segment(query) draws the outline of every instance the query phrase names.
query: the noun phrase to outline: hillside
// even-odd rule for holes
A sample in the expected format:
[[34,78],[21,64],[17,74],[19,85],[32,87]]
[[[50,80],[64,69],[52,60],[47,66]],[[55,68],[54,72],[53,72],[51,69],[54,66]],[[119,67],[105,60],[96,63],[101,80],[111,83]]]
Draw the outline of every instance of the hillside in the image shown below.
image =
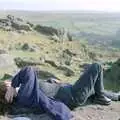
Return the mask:
[[91,45],[98,45],[101,47],[110,49],[111,47],[118,48],[119,48],[120,43],[119,42],[119,38],[120,20],[120,14],[118,13],[114,13],[96,12],[85,12],[81,11],[71,12],[73,11],[67,12],[60,12],[62,11],[57,12],[53,11],[49,12],[44,12],[26,11],[1,11],[0,14],[1,17],[5,17],[6,15],[11,14],[17,17],[19,17],[34,24],[40,24],[44,26],[51,26],[55,28],[65,28],[65,29],[70,31],[70,32],[73,36],[73,38],[77,40],[81,40],[83,39],[87,41]]
[[[47,79],[49,77],[55,77],[59,79],[63,82],[67,82],[74,83],[82,73],[87,65],[91,63],[96,62],[102,63],[103,67],[108,70],[107,75],[106,75],[108,79],[107,83],[109,83],[109,76],[111,75],[111,71],[113,71],[119,67],[119,62],[118,58],[120,57],[119,49],[108,49],[104,47],[100,47],[99,45],[92,46],[88,44],[89,43],[83,40],[85,39],[81,37],[80,40],[76,39],[69,40],[67,35],[67,37],[61,34],[62,33],[58,34],[59,28],[51,27],[44,24],[38,24],[41,29],[39,31],[35,29],[36,25],[38,25],[31,21],[29,22],[28,20],[17,17],[9,21],[7,17],[4,17],[3,21],[4,20],[8,22],[0,22],[1,26],[0,31],[0,79],[3,80],[10,78],[11,78],[11,76],[15,74],[18,70],[27,65],[30,65],[37,68],[39,72],[38,77],[43,79]],[[107,107],[92,105],[87,107],[79,108],[78,108],[72,112],[76,115],[75,120],[99,120],[113,120],[118,119],[120,118],[119,113],[120,112],[118,108],[120,106],[119,103],[113,103],[111,106]],[[117,86],[118,90],[120,90],[119,85],[117,79],[119,79],[119,70],[116,75],[118,77],[112,79],[111,83],[106,88],[110,89],[113,84],[115,85],[113,89],[115,92]],[[24,29],[25,25],[29,26],[29,30]],[[8,119],[8,117],[1,116],[1,119]],[[32,23],[33,25],[31,26],[26,23]],[[34,115],[32,120],[36,120]],[[40,31],[44,29],[44,33]],[[118,60],[117,63],[117,67],[115,61]],[[99,114],[101,115],[102,113],[103,117],[99,116]],[[47,33],[45,33],[46,31],[46,27],[47,29]],[[93,114],[94,112],[94,116],[93,118]],[[17,23],[17,28],[16,26]],[[113,73],[112,76],[114,75]],[[39,115],[38,118],[39,120]]]

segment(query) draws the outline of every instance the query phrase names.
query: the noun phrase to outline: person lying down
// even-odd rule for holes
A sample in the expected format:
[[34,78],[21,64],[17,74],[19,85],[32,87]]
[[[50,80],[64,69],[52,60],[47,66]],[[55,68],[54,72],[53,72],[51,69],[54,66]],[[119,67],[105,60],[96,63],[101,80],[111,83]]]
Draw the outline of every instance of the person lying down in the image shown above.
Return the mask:
[[5,105],[26,107],[29,109],[34,108],[38,108],[43,112],[47,113],[52,119],[57,120],[69,120],[74,116],[71,114],[71,110],[72,110],[76,107],[80,106],[85,105],[88,99],[91,99],[93,103],[97,104],[106,105],[110,105],[112,100],[119,101],[120,99],[120,93],[112,93],[104,90],[103,79],[103,70],[100,64],[96,63],[94,63],[90,65],[89,69],[87,69],[73,85],[71,84],[65,84],[56,79],[51,79],[51,78],[46,81],[39,81],[37,77],[37,75],[35,69],[30,66],[25,67],[20,70],[12,79],[13,80],[7,80],[3,82],[0,82],[0,102]]

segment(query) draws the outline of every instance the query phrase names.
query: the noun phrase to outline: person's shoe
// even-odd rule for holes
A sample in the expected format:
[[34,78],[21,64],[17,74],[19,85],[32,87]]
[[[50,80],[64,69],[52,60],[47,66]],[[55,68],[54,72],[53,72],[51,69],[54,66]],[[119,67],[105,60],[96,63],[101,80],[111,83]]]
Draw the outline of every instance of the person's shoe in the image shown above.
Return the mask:
[[118,101],[120,101],[120,91],[118,94]]
[[111,103],[111,99],[110,99],[104,95],[96,95],[94,98],[93,102],[97,104],[104,105],[110,105]]

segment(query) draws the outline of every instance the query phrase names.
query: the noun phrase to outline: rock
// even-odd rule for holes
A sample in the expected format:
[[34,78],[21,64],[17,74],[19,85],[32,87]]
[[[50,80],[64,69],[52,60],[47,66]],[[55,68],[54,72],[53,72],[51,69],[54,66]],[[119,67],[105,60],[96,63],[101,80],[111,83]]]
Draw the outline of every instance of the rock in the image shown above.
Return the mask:
[[42,56],[39,58],[40,62],[44,64],[45,63],[45,59],[44,56]]
[[39,51],[39,48],[35,45],[29,45],[28,43],[24,43],[21,48],[21,49],[26,51],[35,52]]
[[29,44],[28,43],[24,43],[21,49],[24,50],[29,50],[30,48]]
[[76,56],[77,54],[72,52],[68,49],[66,49],[62,52],[65,53],[72,57],[72,56]]
[[65,61],[65,65],[69,65],[67,66],[71,65],[71,61],[67,60]]
[[33,58],[22,58],[18,57],[14,59],[15,62],[18,67],[21,68],[25,66],[31,66],[42,65],[44,63],[40,63],[42,62],[36,60]]
[[8,54],[0,54],[0,68],[8,67],[12,67],[15,66],[14,59],[12,58],[13,57]]
[[50,39],[55,41],[56,42],[60,41],[60,38],[55,34],[51,36],[50,35]]
[[7,54],[7,51],[2,49],[0,49],[0,54]]
[[67,32],[67,37],[69,41],[73,41],[73,37],[71,33],[69,32]]
[[21,22],[19,21],[12,21],[12,25],[11,26],[16,30],[20,30],[31,31],[31,29],[29,25]]
[[54,67],[58,67],[58,65],[54,62],[56,61],[50,60],[45,60],[45,63],[47,63]]
[[13,16],[9,14],[10,15],[5,16],[7,17],[7,20],[13,21],[15,19],[14,16]]
[[97,54],[94,52],[89,52],[88,55],[90,59],[95,60],[97,59]]
[[57,29],[56,29],[52,27],[44,26],[40,25],[36,25],[34,28],[35,31],[36,29],[36,31],[46,35],[52,35],[56,34],[57,36]]
[[30,25],[31,24],[29,24],[21,19],[22,18],[16,18],[13,16],[9,15],[4,19],[0,19],[0,28],[6,31],[21,31],[22,30],[27,31],[31,31],[32,29]]
[[35,45],[34,45],[32,46],[31,46],[29,51],[32,52],[38,52],[40,48]]
[[57,69],[62,70],[63,70],[65,75],[68,76],[74,76],[75,75],[74,71],[69,68],[65,66],[58,66]]
[[27,34],[27,31],[23,30],[16,30],[17,32],[24,35],[25,34]]
[[70,66],[72,62],[72,59],[75,54],[73,53],[68,49],[67,49],[63,51],[63,54],[61,58],[60,58],[62,62],[62,64],[64,64]]
[[60,79],[58,78],[53,74],[47,71],[40,70],[39,68],[35,67],[35,70],[39,79],[44,79],[42,80],[46,79],[45,80],[49,78],[53,78]]
[[34,27],[34,23],[33,25],[32,23],[28,21],[27,24],[28,24],[32,27]]

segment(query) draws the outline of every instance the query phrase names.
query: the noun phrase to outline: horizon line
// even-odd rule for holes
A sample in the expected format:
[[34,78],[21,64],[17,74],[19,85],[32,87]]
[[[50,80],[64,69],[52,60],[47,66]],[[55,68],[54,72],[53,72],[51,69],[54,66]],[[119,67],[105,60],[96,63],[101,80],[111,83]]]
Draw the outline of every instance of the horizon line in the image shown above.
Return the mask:
[[65,10],[60,9],[62,10],[50,10],[52,9],[48,10],[37,10],[23,9],[1,9],[0,7],[0,11],[12,11],[10,12],[15,11],[20,12],[24,11],[29,12],[62,12],[60,13],[65,12],[73,12],[77,13],[81,12],[88,13],[88,12],[93,13],[120,13],[120,11],[114,11],[100,10],[83,10],[85,9],[77,10],[71,10],[73,9],[69,10],[71,9]]

